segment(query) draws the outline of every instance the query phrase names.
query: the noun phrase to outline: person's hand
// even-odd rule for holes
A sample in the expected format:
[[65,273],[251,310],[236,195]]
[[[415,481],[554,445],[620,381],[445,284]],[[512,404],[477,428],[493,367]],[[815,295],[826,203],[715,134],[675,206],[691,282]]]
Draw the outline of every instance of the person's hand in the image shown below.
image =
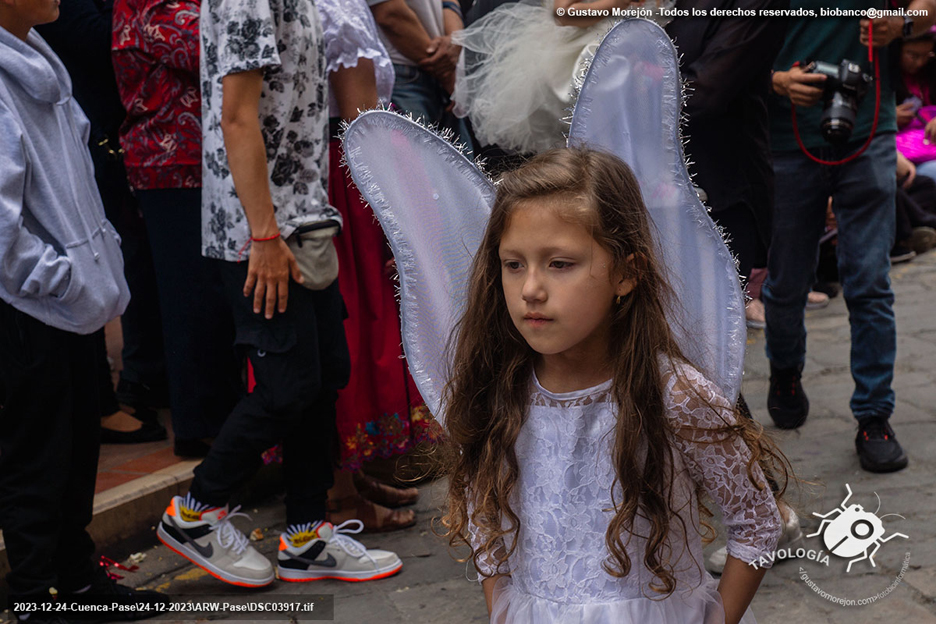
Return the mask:
[[553,16],[557,24],[564,26],[576,26],[576,21],[574,18],[570,18],[567,14],[569,9],[577,0],[553,0]]
[[935,118],[926,123],[925,130],[925,138],[931,143],[936,143],[936,118]]
[[773,72],[772,82],[774,90],[777,94],[789,98],[793,105],[801,107],[811,107],[819,102],[823,93],[821,86],[827,80],[824,74],[806,73],[800,66],[793,66],[790,70]]
[[896,119],[898,127],[902,128],[910,123],[913,119],[915,115],[915,106],[913,102],[908,101],[896,106]]
[[916,176],[916,166],[900,152],[897,150],[897,166],[896,170],[897,180],[902,182],[903,189],[909,188]]
[[248,272],[243,291],[244,296],[249,297],[253,292],[253,310],[256,315],[264,311],[266,319],[272,319],[275,310],[283,314],[287,307],[289,280],[290,276],[298,283],[302,284],[303,280],[297,261],[281,236],[272,240],[252,242],[248,265]]
[[461,51],[461,47],[451,43],[451,36],[447,35],[433,38],[426,50],[427,56],[419,62],[420,67],[438,79],[454,72]]
[[873,19],[864,19],[860,20],[860,41],[862,45],[868,46],[868,27],[869,21],[873,26],[872,30],[873,42],[873,47],[878,48],[885,47],[895,40],[902,37],[903,31],[903,19],[900,17],[892,16],[890,17],[877,17]]

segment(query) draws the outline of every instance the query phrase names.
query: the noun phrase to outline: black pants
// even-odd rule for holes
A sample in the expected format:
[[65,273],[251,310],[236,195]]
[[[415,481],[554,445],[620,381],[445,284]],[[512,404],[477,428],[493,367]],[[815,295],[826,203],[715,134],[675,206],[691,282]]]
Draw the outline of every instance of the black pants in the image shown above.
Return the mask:
[[233,348],[234,328],[217,264],[201,256],[201,189],[166,189],[137,191],[146,226],[156,272],[174,437],[180,440],[195,440],[217,436],[225,419],[240,397],[240,376],[238,363]]
[[94,144],[91,151],[95,169],[95,179],[102,198],[107,218],[114,226],[122,239],[121,248],[125,264],[124,271],[131,293],[131,300],[121,318],[123,342],[121,380],[160,388],[165,382],[165,373],[162,336],[155,272],[146,230],[136,200],[130,191],[123,163]]
[[727,237],[727,245],[732,254],[737,258],[739,265],[739,275],[745,279],[749,278],[753,268],[764,267],[767,262],[766,247],[760,237],[757,220],[751,208],[743,204],[735,204],[724,209],[711,212],[711,217],[724,231]]
[[343,328],[344,308],[337,280],[324,290],[312,291],[290,280],[287,311],[268,320],[252,311],[253,297],[244,297],[242,290],[247,274],[247,263],[215,261],[219,266],[236,327],[236,344],[252,364],[256,385],[253,392],[241,399],[228,418],[205,460],[196,468],[191,493],[196,500],[214,506],[227,505],[232,493],[252,476],[260,464],[262,452],[279,442],[283,442],[283,460],[286,483],[287,523],[294,524],[324,519],[327,491],[333,484],[332,444],[335,427],[335,403],[338,390],[347,384],[350,360]]
[[936,228],[936,215],[933,211],[933,207],[936,206],[936,182],[930,178],[921,175],[917,177],[907,190],[898,184],[895,204],[897,213],[896,219],[897,227],[896,239],[898,242],[907,240],[912,236],[914,227],[926,226]]
[[82,336],[52,328],[0,301],[0,377],[3,381],[0,400],[0,527],[3,531],[11,572],[8,577],[11,596],[44,595],[47,599],[49,587],[75,591],[90,581],[94,545],[85,528],[91,522],[100,440],[100,415],[98,391],[100,336]]

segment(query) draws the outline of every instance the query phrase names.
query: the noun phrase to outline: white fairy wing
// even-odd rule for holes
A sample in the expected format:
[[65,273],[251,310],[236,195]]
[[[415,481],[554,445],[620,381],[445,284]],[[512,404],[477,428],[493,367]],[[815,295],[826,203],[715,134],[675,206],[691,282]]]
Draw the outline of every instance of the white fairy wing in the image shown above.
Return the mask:
[[443,138],[407,118],[388,111],[369,111],[359,116],[347,129],[344,136],[345,156],[354,182],[374,211],[390,243],[399,273],[403,345],[411,373],[428,408],[441,421],[440,400],[448,375],[447,341],[463,311],[473,256],[479,247],[496,193],[491,182],[474,164]]
[[743,296],[734,260],[706,210],[694,192],[686,166],[679,134],[679,120],[682,94],[677,54],[665,32],[651,21],[633,19],[618,23],[603,40],[587,73],[574,110],[568,144],[606,150],[623,159],[634,170],[654,224],[658,254],[677,296],[669,316],[679,344],[688,358],[723,390],[725,396],[734,401],[740,391],[746,335]]

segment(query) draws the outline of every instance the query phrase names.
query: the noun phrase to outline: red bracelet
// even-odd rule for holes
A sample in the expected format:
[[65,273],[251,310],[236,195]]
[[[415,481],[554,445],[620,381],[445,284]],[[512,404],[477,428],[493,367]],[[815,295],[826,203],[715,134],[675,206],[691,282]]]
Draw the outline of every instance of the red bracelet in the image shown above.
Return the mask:
[[253,242],[264,242],[274,240],[280,237],[281,235],[278,231],[276,234],[265,238],[260,238],[252,237],[249,239]]

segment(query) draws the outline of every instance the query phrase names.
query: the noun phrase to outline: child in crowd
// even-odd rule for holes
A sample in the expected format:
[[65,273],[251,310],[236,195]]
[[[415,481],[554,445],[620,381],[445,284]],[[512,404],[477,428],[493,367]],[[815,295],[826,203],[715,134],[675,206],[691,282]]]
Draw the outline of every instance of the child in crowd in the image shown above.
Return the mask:
[[72,83],[64,65],[33,27],[56,20],[60,7],[56,0],[0,1],[0,519],[10,571],[7,577],[11,607],[17,620],[35,622],[65,621],[61,608],[72,609],[83,603],[121,604],[129,609],[96,614],[97,620],[136,619],[152,616],[169,602],[166,596],[150,591],[137,591],[116,584],[93,559],[95,546],[86,529],[92,518],[101,430],[98,364],[104,356],[96,332],[126,309],[130,295],[125,279],[118,235],[105,216],[88,149],[89,121],[72,96]]
[[[765,571],[749,564],[772,551],[781,532],[781,516],[763,470],[785,479],[787,460],[748,418],[738,418],[729,401],[681,354],[665,316],[669,287],[655,258],[648,216],[635,175],[617,157],[584,149],[549,150],[501,179],[490,220],[475,261],[464,315],[457,332],[452,372],[443,403],[452,450],[448,510],[443,519],[451,544],[470,544],[493,622],[736,623],[754,621],[747,610]],[[699,492],[708,493],[722,509],[729,555],[719,584],[703,570]]]

